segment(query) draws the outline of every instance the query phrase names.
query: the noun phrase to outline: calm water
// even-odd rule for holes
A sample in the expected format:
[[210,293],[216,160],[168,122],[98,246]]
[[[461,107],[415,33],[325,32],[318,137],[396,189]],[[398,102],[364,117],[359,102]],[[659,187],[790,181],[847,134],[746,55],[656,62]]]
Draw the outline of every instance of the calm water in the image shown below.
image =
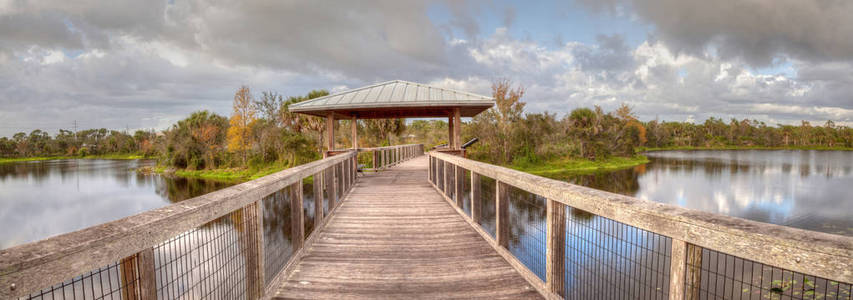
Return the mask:
[[773,151],[751,150],[747,151],[669,151],[647,153],[652,162],[630,169],[591,175],[562,175],[570,182],[649,200],[661,202],[699,210],[758,221],[842,235],[853,236],[853,151],[801,151],[787,150]]
[[56,160],[52,161],[25,162],[0,164],[0,249],[29,242],[107,222],[200,195],[231,185],[227,183],[202,180],[138,174],[133,170],[141,166],[154,165],[154,161],[138,160]]
[[[578,184],[655,201],[716,213],[770,223],[849,236],[853,236],[853,152],[819,151],[669,151],[649,153],[650,163],[630,169],[589,175],[565,174],[556,177]],[[567,299],[612,298],[639,299],[667,299],[672,239],[572,208],[567,208],[565,295]],[[532,271],[544,280],[545,274],[546,199],[512,187],[509,191],[510,236],[508,249]],[[738,274],[739,269],[753,268],[751,263],[720,255],[704,248],[702,255],[708,263],[702,268],[704,279],[712,277],[717,286],[708,288],[711,293],[733,293],[744,298],[780,299],[774,290],[787,282],[796,290],[807,290],[807,286],[783,277],[779,269],[757,266],[750,272]],[[495,213],[494,200],[495,181],[482,176],[482,228],[494,236],[495,230]],[[812,291],[817,298],[836,299],[850,299],[850,285],[831,283],[819,278],[811,278],[820,287]],[[468,202],[470,183],[466,182],[464,212],[471,214]]]

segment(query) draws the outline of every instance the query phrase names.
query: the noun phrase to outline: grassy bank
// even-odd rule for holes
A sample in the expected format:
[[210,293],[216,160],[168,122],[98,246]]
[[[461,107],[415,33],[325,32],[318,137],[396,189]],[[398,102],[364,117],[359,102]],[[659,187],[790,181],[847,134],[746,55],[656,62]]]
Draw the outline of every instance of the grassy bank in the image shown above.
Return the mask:
[[0,158],[0,163],[22,162],[31,161],[59,160],[64,159],[127,159],[125,160],[134,159],[142,159],[146,157],[140,155],[134,154],[106,154],[104,155],[73,156],[52,156],[34,157],[12,158]]
[[514,164],[509,166],[510,168],[541,176],[547,177],[550,175],[570,173],[591,173],[628,168],[649,162],[648,158],[641,155],[631,157],[613,157],[601,160],[594,161],[585,159],[564,158],[537,163]]
[[148,169],[140,170],[143,172],[152,172],[160,174],[168,174],[182,177],[214,180],[221,181],[240,182],[252,180],[278,172],[289,168],[282,164],[272,164],[261,168],[224,168],[204,170],[196,170],[172,169],[160,166]]
[[717,146],[705,147],[683,146],[676,146],[672,147],[644,147],[638,148],[638,152],[668,151],[671,150],[813,150],[836,151],[853,151],[853,148],[847,147],[810,146],[796,146],[778,147],[756,146]]

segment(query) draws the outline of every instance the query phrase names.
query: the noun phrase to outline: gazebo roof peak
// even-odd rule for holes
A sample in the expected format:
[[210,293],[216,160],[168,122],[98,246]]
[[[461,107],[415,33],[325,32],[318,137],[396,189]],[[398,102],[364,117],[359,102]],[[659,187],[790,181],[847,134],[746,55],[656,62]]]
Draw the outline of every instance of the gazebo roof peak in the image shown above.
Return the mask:
[[329,95],[290,105],[289,109],[294,112],[319,116],[333,116],[339,119],[356,117],[364,119],[375,118],[439,117],[445,117],[455,109],[459,109],[462,117],[471,117],[493,106],[495,102],[493,98],[472,93],[400,80],[393,80]]

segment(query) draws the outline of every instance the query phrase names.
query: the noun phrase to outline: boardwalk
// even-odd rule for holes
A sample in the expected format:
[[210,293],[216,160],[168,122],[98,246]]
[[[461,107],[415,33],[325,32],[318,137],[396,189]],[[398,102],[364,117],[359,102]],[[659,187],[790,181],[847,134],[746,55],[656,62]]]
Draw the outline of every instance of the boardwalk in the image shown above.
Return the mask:
[[305,255],[283,285],[275,290],[276,299],[360,298],[365,299],[390,298],[465,298],[514,299],[541,298],[540,294],[521,277],[430,185],[427,180],[427,156],[422,156],[380,173],[369,174],[359,180],[349,196],[338,209],[313,245],[306,249]]

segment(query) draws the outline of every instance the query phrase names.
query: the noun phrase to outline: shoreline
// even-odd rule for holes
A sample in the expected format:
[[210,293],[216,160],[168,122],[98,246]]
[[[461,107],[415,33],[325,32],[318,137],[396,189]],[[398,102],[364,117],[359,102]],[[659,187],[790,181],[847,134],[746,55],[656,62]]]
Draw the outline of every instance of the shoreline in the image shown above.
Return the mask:
[[679,146],[675,147],[641,147],[637,149],[639,153],[645,152],[670,151],[697,151],[720,150],[804,150],[827,151],[853,151],[853,148],[843,147],[808,146],[795,146],[781,147],[759,146],[718,146],[706,147],[684,146]]
[[548,177],[551,175],[571,173],[574,174],[591,174],[600,172],[624,169],[648,163],[650,160],[645,155],[639,155],[632,157],[611,157],[604,160],[596,161],[585,159],[562,158],[535,164],[511,165],[506,167],[539,176]]
[[33,157],[11,158],[0,158],[0,164],[7,163],[37,161],[62,160],[75,159],[99,159],[122,160],[149,159],[153,159],[153,158],[142,156],[144,155],[132,154],[107,154],[103,155],[98,155],[76,156],[43,156]]
[[140,173],[157,174],[161,175],[210,180],[230,182],[244,182],[249,181],[278,172],[286,169],[288,167],[276,164],[274,164],[260,169],[254,170],[247,168],[225,168],[201,170],[189,170],[161,166],[143,167],[136,170]]

